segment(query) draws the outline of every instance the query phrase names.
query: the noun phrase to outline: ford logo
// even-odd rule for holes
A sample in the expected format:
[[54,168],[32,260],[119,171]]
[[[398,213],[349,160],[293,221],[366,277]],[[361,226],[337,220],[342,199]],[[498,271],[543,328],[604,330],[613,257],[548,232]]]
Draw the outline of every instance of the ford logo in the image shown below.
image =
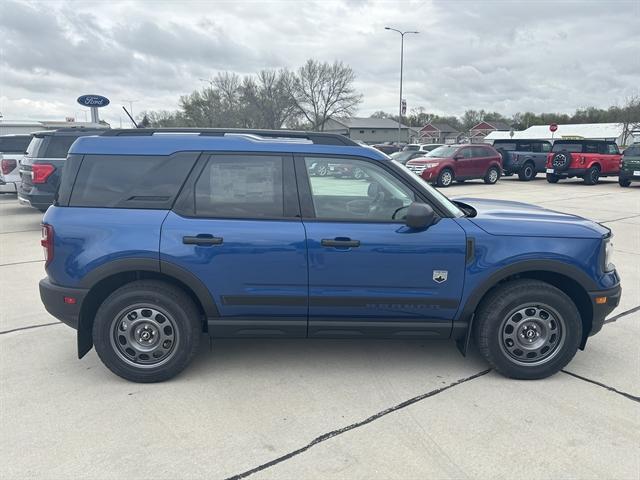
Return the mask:
[[77,102],[81,105],[87,107],[104,107],[109,105],[110,101],[105,97],[98,95],[83,95],[77,98]]

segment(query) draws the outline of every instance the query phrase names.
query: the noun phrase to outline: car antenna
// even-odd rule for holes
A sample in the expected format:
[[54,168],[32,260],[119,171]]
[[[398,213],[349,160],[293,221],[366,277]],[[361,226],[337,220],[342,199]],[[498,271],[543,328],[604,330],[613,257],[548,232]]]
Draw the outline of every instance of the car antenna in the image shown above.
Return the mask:
[[125,107],[126,106],[122,106],[122,108],[125,112],[135,127],[136,128],[140,128],[133,118],[130,114]]

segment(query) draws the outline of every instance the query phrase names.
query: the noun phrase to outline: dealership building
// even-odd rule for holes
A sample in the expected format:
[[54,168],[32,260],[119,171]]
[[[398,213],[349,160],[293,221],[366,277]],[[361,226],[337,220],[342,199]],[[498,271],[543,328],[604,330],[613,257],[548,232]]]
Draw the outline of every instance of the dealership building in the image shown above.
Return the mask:
[[[351,117],[349,118],[334,118],[327,120],[324,127],[324,131],[330,133],[338,133],[349,137],[354,140],[364,142],[368,144],[375,144],[387,142],[398,142],[398,122],[392,119],[384,118]],[[418,130],[401,124],[400,131],[400,142],[407,142],[411,141],[419,136]]]

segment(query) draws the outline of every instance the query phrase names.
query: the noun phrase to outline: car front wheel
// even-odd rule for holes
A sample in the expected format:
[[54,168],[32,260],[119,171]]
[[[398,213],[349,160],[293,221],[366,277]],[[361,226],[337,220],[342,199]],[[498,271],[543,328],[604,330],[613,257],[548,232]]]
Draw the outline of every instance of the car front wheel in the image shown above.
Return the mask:
[[93,340],[97,353],[104,364],[114,373],[128,380],[145,383],[164,381],[178,374],[188,365],[197,352],[201,332],[200,315],[193,301],[181,290],[164,282],[152,280],[143,280],[129,283],[113,292],[101,305],[96,314],[93,327]]
[[544,378],[554,374],[566,366],[576,353],[582,337],[582,324],[580,314],[572,300],[563,292],[555,287],[542,281],[523,279],[509,282],[491,292],[478,309],[473,326],[475,339],[481,353],[494,369],[508,377],[522,379],[535,379]]
[[439,173],[437,178],[436,183],[438,187],[449,187],[452,183],[454,179],[454,174],[450,169],[446,168]]

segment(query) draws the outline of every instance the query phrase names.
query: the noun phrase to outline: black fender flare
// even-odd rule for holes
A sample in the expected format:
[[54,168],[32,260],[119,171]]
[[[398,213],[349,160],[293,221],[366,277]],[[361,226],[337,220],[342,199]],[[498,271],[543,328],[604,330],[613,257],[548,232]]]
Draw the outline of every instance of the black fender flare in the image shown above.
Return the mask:
[[458,347],[462,354],[466,355],[473,328],[474,313],[482,299],[492,288],[505,279],[514,275],[533,272],[546,272],[558,274],[571,278],[575,281],[587,292],[600,289],[596,282],[583,271],[576,267],[558,260],[524,260],[509,265],[493,273],[481,282],[470,294],[458,319],[454,322],[452,336],[456,341]]
[[[149,272],[162,274],[174,279],[191,290],[202,306],[206,317],[219,317],[219,311],[211,293],[204,283],[197,277],[187,270],[171,262],[150,258],[123,258],[106,263],[88,273],[80,282],[79,287],[89,291],[100,282],[116,274],[132,272]],[[81,313],[78,325],[77,343],[78,347],[78,355],[81,359],[93,346],[91,326],[93,319],[85,318]],[[81,312],[85,310],[83,305]]]

